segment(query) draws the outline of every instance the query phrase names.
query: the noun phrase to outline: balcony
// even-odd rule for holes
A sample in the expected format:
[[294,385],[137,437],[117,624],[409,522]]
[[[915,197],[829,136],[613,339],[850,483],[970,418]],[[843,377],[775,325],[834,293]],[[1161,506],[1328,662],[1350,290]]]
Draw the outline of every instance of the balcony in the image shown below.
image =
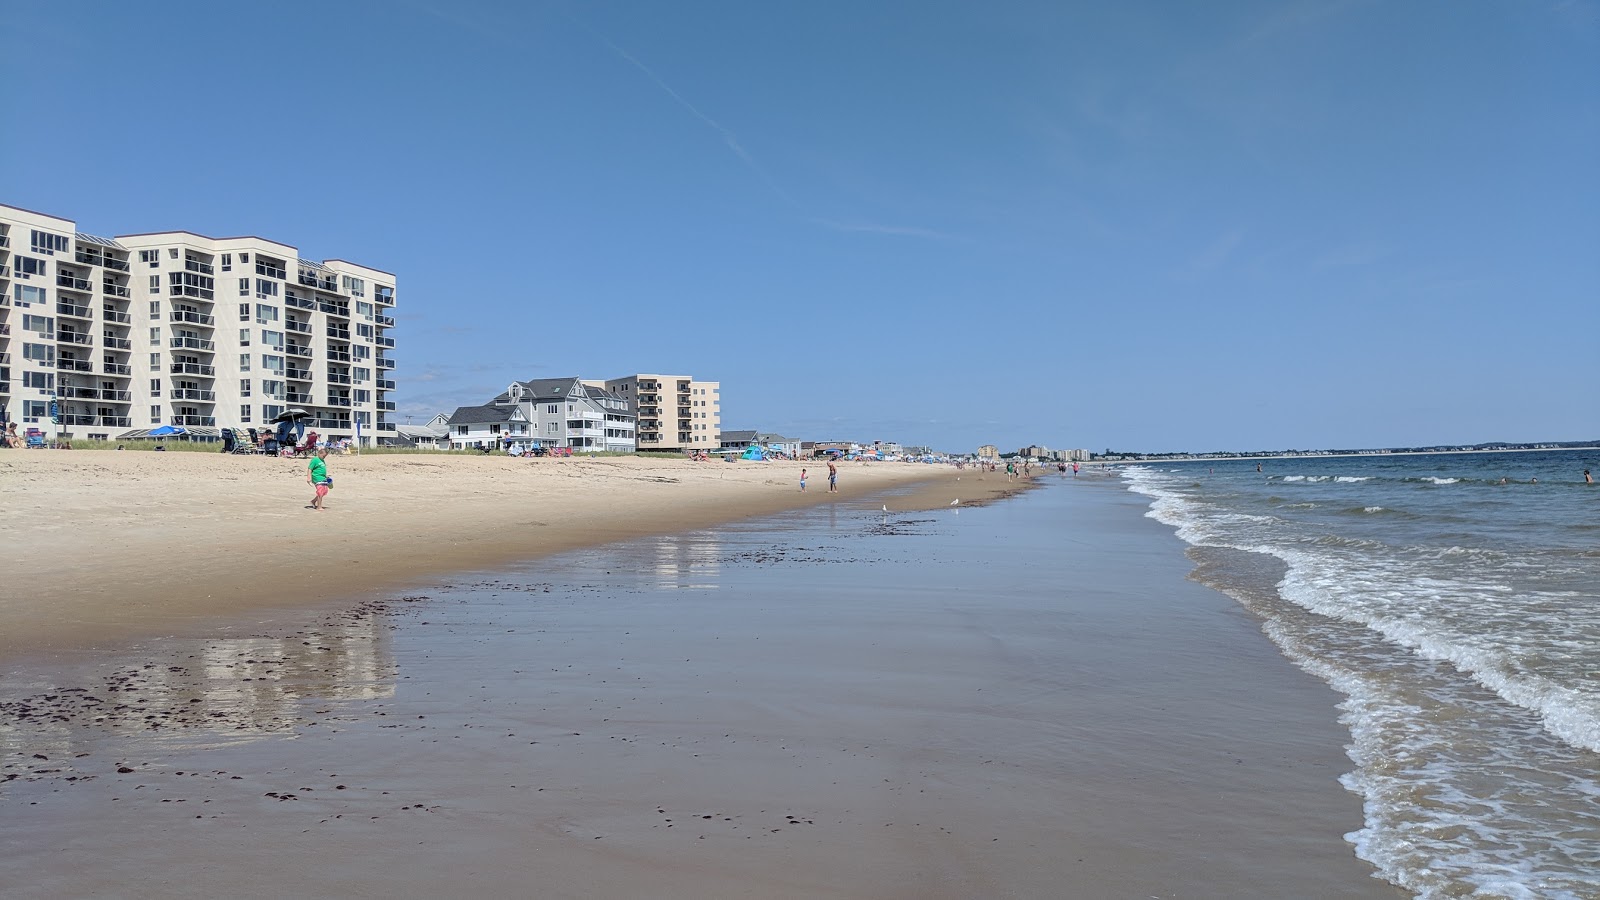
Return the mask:
[[129,265],[126,261],[96,253],[80,250],[75,253],[75,261],[82,265],[101,266],[113,270],[125,272],[129,271]]
[[92,310],[88,307],[62,302],[58,302],[56,306],[57,315],[61,316],[88,320],[92,319]]
[[327,381],[331,384],[341,384],[348,385],[352,383],[350,376],[346,375],[341,375],[330,372],[327,376]]
[[211,302],[214,298],[214,290],[190,285],[169,285],[168,296],[182,296],[194,298]]
[[347,419],[319,417],[305,420],[308,424],[308,427],[312,427],[328,429],[350,429],[352,426],[351,420]]
[[58,274],[57,279],[57,285],[62,288],[84,292],[92,292],[93,287],[91,282],[86,279],[77,278],[67,274]]
[[173,349],[188,349],[214,353],[215,345],[214,341],[195,337],[181,336],[169,338],[169,347]]
[[300,297],[293,295],[286,295],[284,302],[286,306],[302,309],[309,311],[315,311],[317,307],[316,303],[309,299]]
[[346,397],[332,396],[328,396],[326,405],[330,406],[345,407],[350,407],[352,404],[350,398]]
[[326,355],[329,360],[339,362],[348,363],[352,361],[351,354],[346,350],[338,350],[330,348]]
[[308,323],[304,323],[291,320],[285,320],[284,326],[287,331],[310,335],[313,331],[312,326]]
[[188,310],[174,310],[169,313],[169,321],[187,323],[213,327],[215,323],[215,317],[211,315]]
[[311,370],[288,367],[285,371],[285,376],[287,379],[294,380],[308,381],[312,380],[313,376]]
[[103,334],[102,339],[102,343],[105,348],[110,349],[128,351],[132,349],[132,342],[125,338],[120,338],[108,332]]
[[311,358],[312,354],[310,346],[289,342],[285,344],[284,351],[287,355],[302,358]]
[[285,402],[294,404],[309,405],[313,404],[313,395],[307,393],[287,392],[285,396]]
[[214,274],[214,270],[213,265],[190,258],[186,258],[184,268],[188,271],[197,273],[209,276]]
[[10,352],[0,352],[0,366],[8,366],[11,362],[11,356]]
[[175,400],[186,400],[206,402],[215,402],[215,391],[187,388],[169,390],[169,398]]
[[388,411],[392,412],[397,410],[397,404],[393,401],[380,401],[376,401],[376,408],[381,411]]
[[394,360],[380,356],[376,358],[376,367],[381,370],[388,369],[392,369],[396,368],[396,363]]
[[388,349],[393,349],[395,346],[395,339],[388,337],[381,337],[376,339],[376,344],[381,347]]
[[12,274],[10,266],[0,266],[0,278],[10,278]]
[[386,292],[381,289],[376,292],[375,297],[376,302],[380,305],[393,307],[395,304],[395,299],[392,292]]
[[184,415],[174,416],[171,420],[171,424],[182,426],[216,426],[216,416]]
[[67,414],[60,415],[60,420],[63,425],[78,425],[91,426],[99,424],[97,416],[89,415]]
[[379,421],[377,424],[377,429],[381,431],[397,431],[396,423]]
[[329,325],[325,331],[328,337],[346,341],[351,339],[351,332],[346,328]]
[[131,417],[121,416],[101,416],[101,423],[103,427],[131,428]]
[[349,309],[347,305],[342,305],[331,303],[327,301],[319,301],[318,306],[321,312],[349,319]]
[[11,328],[9,324],[4,323],[0,323],[0,336],[9,336],[11,333]]
[[102,282],[102,294],[108,296],[123,298],[130,298],[130,292],[128,288],[109,281]]
[[84,346],[92,345],[92,335],[85,333],[77,332],[57,331],[57,342]]
[[124,364],[105,362],[102,365],[101,371],[105,374],[116,376],[131,376],[131,366]]
[[127,313],[116,311],[112,306],[104,306],[102,309],[102,318],[108,324],[131,324],[132,320],[131,316]]
[[377,315],[375,318],[376,324],[382,327],[391,328],[395,326],[395,321],[393,317],[381,315]]
[[193,363],[172,363],[169,368],[171,374],[190,374],[210,377],[215,375],[215,366]]
[[382,390],[391,391],[396,389],[396,382],[393,380],[379,379],[376,383],[377,390]]

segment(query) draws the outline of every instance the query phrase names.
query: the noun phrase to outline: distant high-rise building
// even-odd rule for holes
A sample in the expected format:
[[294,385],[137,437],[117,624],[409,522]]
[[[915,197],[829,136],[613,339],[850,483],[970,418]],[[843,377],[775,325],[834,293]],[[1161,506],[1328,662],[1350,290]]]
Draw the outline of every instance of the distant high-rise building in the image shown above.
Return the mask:
[[636,417],[637,450],[642,451],[714,451],[720,444],[720,382],[698,381],[687,375],[636,374],[604,381],[604,388],[630,402]]
[[[260,427],[290,407],[310,412],[306,424],[327,439],[356,438],[366,445],[395,428],[393,392],[395,276],[343,260],[301,260],[295,247],[253,236],[212,238],[184,231],[126,235],[111,239],[79,233],[71,220],[0,205],[0,416],[56,435],[109,439],[127,431],[171,424],[212,436],[222,427]],[[50,423],[50,401],[57,401],[59,424]]]

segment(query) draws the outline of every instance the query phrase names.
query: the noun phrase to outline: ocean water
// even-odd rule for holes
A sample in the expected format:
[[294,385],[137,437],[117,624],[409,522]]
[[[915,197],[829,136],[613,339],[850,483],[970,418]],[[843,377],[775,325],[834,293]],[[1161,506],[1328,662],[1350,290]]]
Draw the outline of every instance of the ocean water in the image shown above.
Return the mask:
[[1560,451],[1537,453],[1420,455],[1266,460],[1259,474],[1254,460],[1143,465],[1121,471],[1129,489],[1152,498],[1150,516],[1175,527],[1200,566],[1194,577],[1227,593],[1262,617],[1264,630],[1290,658],[1343,694],[1341,722],[1349,729],[1352,770],[1342,782],[1364,800],[1365,824],[1346,839],[1389,880],[1424,897],[1600,898],[1600,485],[1583,484],[1584,468],[1600,472],[1600,452]]

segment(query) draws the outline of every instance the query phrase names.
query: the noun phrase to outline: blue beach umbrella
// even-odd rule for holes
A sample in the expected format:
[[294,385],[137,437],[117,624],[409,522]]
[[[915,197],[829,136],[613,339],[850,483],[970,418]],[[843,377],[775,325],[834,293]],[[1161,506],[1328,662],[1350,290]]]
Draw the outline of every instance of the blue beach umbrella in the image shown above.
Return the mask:
[[188,434],[185,428],[169,425],[163,425],[148,431],[149,437],[163,437]]

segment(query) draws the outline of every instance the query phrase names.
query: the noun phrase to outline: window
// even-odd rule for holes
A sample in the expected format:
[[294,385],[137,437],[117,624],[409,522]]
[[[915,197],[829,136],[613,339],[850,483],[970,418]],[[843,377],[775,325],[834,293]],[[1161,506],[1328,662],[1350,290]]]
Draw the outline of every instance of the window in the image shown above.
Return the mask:
[[263,369],[281,375],[285,370],[285,359],[281,356],[263,354],[262,359]]
[[558,406],[555,404],[551,404],[547,406],[547,413],[554,414],[558,412]]
[[55,391],[55,377],[54,373],[26,371],[23,374],[23,386],[44,391]]
[[558,426],[556,422],[547,423],[547,433],[553,434],[557,432]]
[[365,301],[356,301],[354,305],[357,315],[364,318],[368,321],[372,321],[374,312],[373,304]]
[[159,266],[159,251],[154,249],[139,250],[139,258],[140,262],[148,263],[151,268],[155,268]]
[[264,304],[256,304],[255,308],[256,320],[260,324],[265,324],[279,321],[279,309],[273,306]]
[[154,327],[151,327],[149,331],[149,339],[152,345],[159,345],[161,340],[161,328],[158,326]]
[[157,378],[150,379],[150,396],[158,399],[161,395],[161,379]]
[[259,278],[255,279],[255,296],[259,299],[266,299],[270,297],[277,297],[279,294],[279,285],[277,282]]
[[373,339],[374,331],[374,327],[369,324],[357,323],[356,328],[357,336],[361,338],[369,341]]
[[239,321],[243,322],[247,322],[250,320],[251,312],[251,304],[247,303],[239,303]]
[[35,332],[45,337],[54,337],[54,320],[49,317],[24,314],[22,318],[22,326],[24,330]]
[[257,255],[256,270],[257,275],[280,279],[286,279],[286,270],[284,261],[265,256]]
[[263,417],[264,421],[269,421],[283,412],[284,407],[280,405],[267,405],[263,407]]
[[231,271],[232,265],[232,254],[230,253],[221,254],[220,267],[222,271]]
[[149,416],[152,424],[159,423],[161,416],[161,407],[158,405],[151,405],[149,408]]
[[282,401],[286,396],[286,383],[278,380],[263,380],[263,391],[265,396],[269,398]]
[[161,313],[161,302],[158,300],[153,300],[149,302],[149,318],[152,320],[159,320]]
[[351,347],[352,360],[363,360],[370,359],[372,355],[372,347],[354,343]]
[[375,289],[376,299],[381,303],[393,305],[394,301],[394,288],[391,286],[378,285]]
[[362,389],[356,389],[351,392],[352,402],[359,404],[364,404],[371,401],[370,391]]
[[251,328],[241,328],[239,331],[239,342],[240,346],[250,346],[251,342]]
[[70,245],[69,239],[65,236],[37,230],[31,230],[31,237],[32,251],[52,256],[56,252],[66,252]]
[[252,421],[251,416],[251,404],[242,404],[240,408],[240,419],[241,423],[249,423]]
[[355,297],[365,296],[365,283],[363,279],[356,278],[349,276],[342,276],[342,283],[347,293]]
[[23,343],[23,358],[54,365],[55,359],[55,345]]
[[250,256],[248,252],[244,253],[240,253],[239,256],[240,262],[243,264],[248,264],[250,261]]
[[352,375],[352,381],[355,383],[364,383],[369,380],[371,372],[370,368],[364,367],[355,367],[351,369]]
[[161,353],[150,353],[150,367],[153,369],[159,369],[161,365]]
[[246,353],[244,354],[240,354],[239,361],[239,370],[242,372],[247,372],[251,370],[251,359],[250,354]]
[[281,352],[284,347],[284,335],[282,332],[267,330],[262,330],[262,337],[263,345]]
[[45,401],[25,400],[23,404],[23,408],[24,420],[28,422],[37,422],[42,419],[48,417],[48,403]]
[[179,250],[176,248],[168,248],[169,258],[173,259],[177,259],[179,256]]
[[160,294],[161,290],[161,285],[160,274],[148,276],[148,292],[152,294]]
[[[240,278],[238,281],[238,291],[240,296],[248,296],[250,292],[251,279],[247,278]],[[244,304],[245,309],[248,310],[248,304]],[[248,317],[248,312],[246,311],[245,316]]]
[[44,275],[46,271],[46,261],[24,256],[15,256],[14,261],[14,270],[20,278],[27,278],[33,275]]

